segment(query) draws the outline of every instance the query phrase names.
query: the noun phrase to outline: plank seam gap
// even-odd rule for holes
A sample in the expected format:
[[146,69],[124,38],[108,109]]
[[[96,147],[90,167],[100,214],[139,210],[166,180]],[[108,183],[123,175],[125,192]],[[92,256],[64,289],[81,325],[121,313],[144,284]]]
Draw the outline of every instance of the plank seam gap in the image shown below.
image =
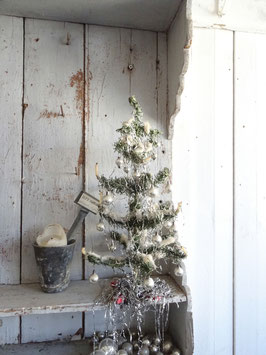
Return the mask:
[[[82,151],[83,159],[82,180],[82,185],[83,191],[85,188],[85,163],[86,159],[85,148],[85,127],[86,129],[85,120],[85,96],[86,92],[85,88],[86,84],[86,67],[85,63],[86,57],[86,26],[84,23],[83,28],[83,99],[82,120],[82,147],[83,147]],[[85,219],[82,224],[82,247],[85,247]],[[82,263],[82,278],[84,281],[85,277],[85,261],[81,253]]]
[[235,345],[235,67],[236,69],[235,60],[235,31],[233,31],[233,76],[232,80],[233,82],[233,93],[232,91],[233,99],[233,110],[232,114],[233,118],[232,127],[232,150],[233,148],[232,167],[233,174],[232,178],[233,200],[232,210],[233,214],[232,219],[232,256],[233,260],[232,265],[232,351],[233,355],[234,355],[236,350]]
[[[24,117],[25,109],[24,102],[25,80],[25,18],[23,18],[23,26],[22,30],[23,32],[22,39],[23,43],[22,48],[23,46],[22,65],[22,100],[21,104],[22,114],[21,121],[22,119],[21,126],[21,131],[22,129],[21,136],[21,182],[20,184],[21,188],[20,213],[20,276],[19,274],[20,281],[20,285],[22,281],[22,236],[23,228],[22,230],[23,212],[23,182],[24,168],[23,164],[24,148]],[[21,345],[22,337],[22,318],[20,315],[19,320],[19,342]]]

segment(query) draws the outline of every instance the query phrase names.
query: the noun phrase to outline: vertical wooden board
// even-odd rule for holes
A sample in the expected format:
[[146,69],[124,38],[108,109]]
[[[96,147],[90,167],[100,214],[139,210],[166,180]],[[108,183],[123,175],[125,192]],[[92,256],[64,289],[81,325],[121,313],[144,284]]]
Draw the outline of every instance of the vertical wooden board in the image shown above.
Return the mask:
[[[28,105],[25,111],[24,124],[24,177],[25,181],[23,191],[23,234],[22,257],[22,282],[32,282],[37,280],[36,268],[32,267],[35,263],[31,244],[35,237],[50,223],[60,223],[65,228],[69,228],[77,212],[73,202],[77,194],[82,188],[82,179],[83,150],[82,133],[83,99],[83,25],[35,20],[26,20],[25,47],[25,104]],[[75,236],[77,240],[76,251],[76,257],[72,264],[72,278],[81,279],[81,257],[80,253],[81,239],[80,229]],[[68,33],[71,37],[69,45],[64,44]],[[62,117],[61,106],[64,113]]]
[[156,62],[157,66],[157,82],[156,86],[157,94],[157,128],[161,131],[162,147],[158,148],[157,171],[161,168],[167,167],[171,169],[172,165],[172,140],[167,139],[168,131],[167,125],[168,123],[168,112],[167,107],[168,89],[167,63],[168,59],[167,53],[167,35],[164,33],[157,33],[157,58]]
[[[135,95],[142,107],[144,116],[143,117],[144,121],[149,121],[152,127],[157,128],[163,133],[162,140],[162,147],[156,151],[158,156],[155,162],[152,162],[148,167],[153,173],[157,172],[162,166],[166,166],[170,167],[170,161],[171,153],[169,149],[169,143],[166,138],[166,134],[164,125],[165,121],[166,105],[166,100],[165,91],[167,87],[166,68],[167,54],[165,50],[166,44],[166,38],[154,32],[134,30],[132,32],[132,48],[131,61],[134,66],[131,77],[131,94]],[[162,153],[163,150],[166,154]]]
[[[83,185],[83,172],[82,168],[84,151],[82,134],[83,118],[83,93],[84,89],[83,68],[83,25],[36,20],[26,20],[25,29],[25,86],[24,101],[26,105],[24,120],[24,162],[23,215],[22,266],[22,282],[37,282],[37,270],[33,253],[32,242],[45,226],[51,223],[59,223],[65,228],[69,228],[78,211],[73,202]],[[82,279],[82,268],[81,247],[82,243],[81,228],[75,235],[77,242],[74,259],[72,265],[72,278]],[[55,315],[51,315],[46,317],[52,326],[50,331],[57,335],[64,328],[69,319]],[[23,318],[22,327],[22,335],[25,340],[30,332],[30,324]],[[67,33],[70,38],[70,44],[66,45]],[[39,329],[42,321],[36,318]],[[44,340],[41,336],[34,341]],[[80,324],[81,328],[81,315],[79,315]],[[35,331],[36,337],[40,335]],[[34,316],[30,319],[33,323]]]
[[[0,194],[0,213],[1,217],[0,234],[0,283],[7,284],[20,283],[20,218],[21,196],[21,156],[22,134],[22,108],[23,54],[23,19],[0,16],[0,85],[1,89],[0,100],[0,113],[1,119],[0,140],[1,144],[0,157],[0,179],[1,183]],[[2,320],[3,324],[0,328],[0,344],[10,343],[14,343],[18,342],[19,332],[19,317],[12,317]]]
[[1,88],[0,105],[1,122],[0,139],[1,143],[0,160],[0,178],[1,182],[0,197],[0,211],[1,215],[0,238],[0,283],[19,283],[20,279],[20,218],[21,186],[21,155],[22,133],[22,91],[23,69],[23,19],[0,16],[0,59],[1,63],[0,72],[0,84]]
[[266,55],[265,45],[266,41],[266,35],[235,33],[235,40],[235,354],[240,355],[251,354],[258,355],[265,354],[266,350],[265,330],[266,326],[266,302],[265,271],[266,266],[265,255],[265,232],[266,226],[265,215],[265,180],[266,176],[265,165],[265,131],[266,127],[265,118],[265,87],[266,71],[265,67]]
[[[99,198],[98,187],[98,183],[95,174],[95,165],[97,161],[99,165],[99,173],[109,177],[115,167],[115,160],[117,156],[113,150],[113,145],[118,136],[115,130],[120,127],[122,122],[130,118],[131,111],[128,103],[128,99],[130,92],[128,68],[130,52],[130,30],[97,26],[87,26],[87,43],[88,71],[89,79],[88,83],[89,109],[89,117],[86,147],[86,190],[95,196]],[[109,252],[106,243],[104,233],[96,231],[96,225],[99,217],[89,214],[86,220],[86,248],[101,254]],[[100,265],[96,270],[101,277],[112,275],[113,271],[109,268],[102,268]],[[92,271],[92,265],[86,262],[86,275],[88,276]],[[106,226],[107,233],[109,227]],[[116,170],[115,175],[119,172]]]
[[142,107],[144,115],[144,120],[149,121],[152,126],[157,126],[157,90],[156,86],[157,82],[157,33],[153,32],[136,30],[132,30],[131,49],[132,47],[131,58],[131,62],[134,66],[134,69],[132,70],[130,86],[131,94],[134,95]]
[[19,317],[3,317],[5,318],[0,318],[0,345],[9,344],[16,344],[19,342],[20,336],[20,328]]
[[[176,120],[173,144],[173,179],[174,183],[173,198],[183,202],[183,214],[179,220],[178,227],[181,242],[187,247],[189,254],[186,262],[187,284],[191,288],[193,311],[195,339],[195,354],[202,355],[222,354],[226,355],[232,353],[232,121],[232,34],[228,32],[203,29],[195,29],[191,55],[191,62],[185,78],[185,87],[182,99],[181,111]],[[227,93],[220,94],[223,88]]]
[[214,324],[215,354],[227,355],[232,354],[232,350],[233,344],[232,340],[233,328],[232,320],[233,310],[233,300],[232,296],[233,292],[232,282],[233,260],[233,250],[232,246],[233,234],[233,32],[227,31],[215,30],[215,73],[214,81],[215,102],[213,115],[214,123],[214,213],[214,235],[215,239],[214,246],[214,308]]
[[66,313],[64,314],[56,314],[53,322],[50,314],[45,314],[34,316],[32,315],[24,316],[22,320],[22,336],[21,341],[22,343],[37,342],[57,340],[70,340],[75,335],[82,335],[81,314],[79,313]]

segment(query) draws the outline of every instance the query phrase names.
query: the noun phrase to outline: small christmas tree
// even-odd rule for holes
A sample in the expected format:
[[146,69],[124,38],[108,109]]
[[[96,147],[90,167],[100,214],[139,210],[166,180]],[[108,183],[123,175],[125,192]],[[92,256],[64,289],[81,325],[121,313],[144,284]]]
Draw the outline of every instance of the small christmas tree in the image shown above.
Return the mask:
[[[99,181],[100,199],[99,210],[100,220],[97,226],[97,230],[102,231],[106,230],[104,222],[110,225],[113,229],[107,234],[112,242],[122,245],[122,256],[101,256],[91,251],[82,250],[90,263],[108,266],[112,268],[120,268],[129,267],[132,273],[133,280],[146,288],[152,288],[154,284],[151,274],[157,270],[160,259],[168,260],[180,267],[180,260],[186,256],[186,251],[178,242],[174,222],[181,208],[181,203],[175,208],[171,201],[162,201],[159,187],[162,186],[161,193],[170,193],[171,183],[170,172],[168,168],[164,168],[155,175],[150,174],[148,167],[151,162],[156,159],[156,150],[159,145],[158,140],[160,133],[157,129],[152,129],[149,122],[142,122],[142,109],[133,95],[129,98],[129,102],[133,109],[133,117],[126,121],[117,131],[121,136],[114,146],[114,150],[119,154],[116,163],[117,167],[124,170],[124,177],[107,178],[98,174],[98,165],[96,164],[96,175]],[[123,217],[115,215],[111,210],[117,195],[126,195],[128,203],[127,213]],[[98,277],[94,272],[91,277],[91,282],[98,281]]]

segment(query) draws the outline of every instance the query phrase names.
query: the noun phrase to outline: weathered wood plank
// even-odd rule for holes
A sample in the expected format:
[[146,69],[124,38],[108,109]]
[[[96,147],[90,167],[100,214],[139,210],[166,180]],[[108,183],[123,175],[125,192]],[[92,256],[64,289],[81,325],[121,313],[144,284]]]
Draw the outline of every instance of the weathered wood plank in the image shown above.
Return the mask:
[[[73,202],[77,194],[82,188],[83,150],[82,133],[83,99],[83,26],[79,25],[36,20],[26,20],[25,47],[25,102],[28,106],[25,111],[24,148],[24,177],[23,200],[23,233],[22,256],[22,282],[32,282],[37,280],[37,270],[31,266],[35,264],[31,243],[47,224],[56,222],[62,224],[64,228],[69,228],[76,215],[77,210]],[[80,252],[81,238],[80,229],[75,236],[77,240],[76,253],[72,266],[72,278],[81,278],[81,257]],[[65,44],[67,33],[72,37],[70,45]]]
[[[20,220],[21,198],[21,157],[22,135],[22,110],[23,62],[23,19],[0,16],[0,85],[1,89],[0,100],[0,113],[1,119],[0,140],[1,144],[0,155],[0,179],[1,183],[0,194],[0,213],[1,217],[0,234],[0,284],[20,283]],[[18,342],[19,330],[19,317],[13,317],[4,320],[0,330],[0,344]]]
[[[52,315],[50,314],[30,315],[22,317],[22,331],[21,342],[24,343],[47,341],[58,340],[69,340],[76,335],[81,337],[83,333],[82,329],[81,320],[81,313],[65,313],[63,314],[56,314]],[[56,324],[53,323],[56,319]]]
[[[27,107],[25,111],[24,142],[24,167],[23,208],[22,271],[22,282],[37,282],[37,270],[31,243],[47,224],[54,223],[59,223],[65,228],[69,228],[74,220],[77,210],[73,202],[83,185],[83,167],[84,151],[82,134],[83,120],[83,93],[84,89],[83,66],[83,25],[35,20],[26,20],[25,29],[25,95],[24,100]],[[74,259],[72,265],[72,279],[82,279],[82,266],[81,247],[82,243],[81,228],[75,235],[77,242]],[[64,320],[51,315],[50,322],[53,326],[54,334],[60,333],[61,329],[65,327]],[[35,340],[49,340],[42,337],[38,339],[38,329],[29,331],[30,324],[23,320],[22,325],[22,335],[25,340],[29,332],[37,334]],[[66,44],[68,33],[70,38],[70,44]],[[82,322],[80,317],[80,328]]]
[[142,0],[133,0],[120,2],[120,0],[92,0],[88,1],[80,0],[75,0],[75,3],[71,0],[57,0],[56,2],[52,0],[46,0],[45,3],[41,0],[24,0],[22,5],[21,0],[1,0],[1,4],[0,13],[8,15],[45,19],[83,23],[117,27],[136,28],[157,31],[167,31],[176,12],[182,0],[152,0],[152,2],[146,2]]
[[[113,172],[115,165],[116,155],[113,150],[113,143],[118,136],[115,130],[120,127],[122,122],[130,118],[130,108],[128,102],[128,98],[130,94],[130,72],[127,67],[130,61],[130,30],[121,29],[96,26],[87,26],[87,50],[88,67],[87,71],[88,75],[89,117],[86,146],[86,189],[95,196],[99,198],[98,186],[98,182],[95,175],[95,165],[98,161],[100,174],[104,174],[108,177]],[[93,250],[98,253],[109,253],[105,240],[105,234],[96,230],[96,225],[99,217],[89,214],[86,220],[86,247]],[[95,269],[101,277],[107,277],[114,274],[112,269],[99,266]],[[92,265],[86,262],[86,277],[88,277],[92,271]]]
[[0,355],[38,355],[41,353],[47,355],[71,355],[75,354],[82,355],[87,355],[91,349],[89,340],[84,340],[82,341],[61,342],[41,343],[37,343],[17,345],[12,345],[0,347]]
[[21,185],[21,156],[22,134],[22,91],[23,69],[23,23],[22,19],[11,18],[1,16],[0,20],[0,58],[1,62],[0,75],[1,94],[0,99],[1,121],[0,139],[1,143],[0,160],[1,164],[0,169],[1,188],[0,193],[1,222],[0,231],[0,262],[1,266],[0,275],[0,283],[19,283],[20,279],[20,217]]
[[[79,312],[92,310],[93,309],[98,310],[105,309],[106,305],[102,303],[96,305],[95,302],[102,292],[102,290],[109,286],[112,279],[101,279],[97,284],[91,284],[88,280],[80,281],[72,281],[69,287],[64,292],[55,294],[46,294],[42,292],[38,284],[26,284],[16,285],[0,286],[0,290],[1,294],[0,299],[0,316],[5,317],[17,315],[30,315],[37,314],[60,313]],[[171,289],[171,295],[164,300],[170,303],[174,302],[175,303],[186,301],[186,297],[182,291],[170,276],[162,276],[153,278],[156,280],[164,280]],[[152,299],[151,301],[146,301],[153,303]],[[159,299],[156,303],[160,303]]]
[[173,141],[173,179],[174,183],[173,196],[174,201],[183,201],[183,215],[179,220],[178,227],[181,243],[187,247],[189,254],[186,264],[186,278],[185,283],[190,286],[193,297],[193,311],[195,338],[195,354],[202,355],[222,354],[227,355],[232,353],[232,184],[232,134],[233,118],[232,87],[233,79],[232,68],[233,42],[232,33],[218,30],[195,29],[192,47],[191,63],[186,76],[186,83],[183,94],[181,110],[175,124],[175,133]]
[[0,318],[0,347],[1,345],[10,344],[15,344],[19,343],[20,339],[20,322],[19,317],[15,316],[13,317],[6,317]]
[[[266,242],[265,238],[266,222],[266,196],[265,181],[266,177],[265,158],[266,143],[265,138],[266,123],[265,118],[265,90],[266,70],[265,66],[266,56],[266,35],[235,33],[235,40],[235,172],[235,355],[241,355],[251,354],[258,355],[263,355],[266,351],[265,331],[266,327],[266,297],[265,274],[266,263],[265,254]],[[244,291],[247,285],[252,292]]]

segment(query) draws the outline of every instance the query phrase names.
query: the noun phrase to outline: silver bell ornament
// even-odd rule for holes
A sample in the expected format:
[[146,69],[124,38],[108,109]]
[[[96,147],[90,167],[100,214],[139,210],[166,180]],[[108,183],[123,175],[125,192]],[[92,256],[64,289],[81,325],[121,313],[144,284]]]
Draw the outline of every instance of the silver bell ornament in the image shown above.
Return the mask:
[[145,345],[141,347],[138,353],[140,355],[149,355],[150,354],[149,347]]
[[144,287],[151,288],[155,287],[154,286],[154,280],[150,277],[149,277],[145,279],[143,283]]
[[118,349],[115,341],[109,338],[106,338],[102,340],[99,345],[99,350],[103,351],[105,355],[106,354],[111,355],[115,355]]
[[163,354],[166,354],[170,353],[173,347],[173,344],[171,340],[165,340],[163,344]]
[[162,242],[162,237],[158,234],[157,234],[153,236],[152,241],[156,244],[158,244]]
[[181,351],[179,349],[175,348],[173,350],[172,348],[171,355],[181,355]]
[[119,157],[116,159],[116,164],[118,168],[121,168],[123,164],[123,159]]
[[153,344],[150,346],[150,353],[153,354],[158,354],[159,348],[157,345]]
[[90,283],[97,283],[99,279],[99,277],[95,272],[94,270],[93,272],[90,276],[89,279]]
[[108,206],[109,205],[113,202],[113,197],[111,193],[109,193],[103,197],[103,204]]
[[129,354],[133,354],[133,344],[128,342],[127,342],[122,345],[122,349],[126,351],[128,355]]
[[96,226],[96,229],[101,232],[105,230],[105,226],[103,222],[101,221],[99,221]]
[[153,198],[158,196],[159,194],[159,189],[155,187],[152,187],[149,191],[148,193],[150,197],[154,197]]
[[174,270],[174,275],[179,277],[182,276],[183,276],[184,272],[182,268],[180,267],[182,266],[176,266]]

